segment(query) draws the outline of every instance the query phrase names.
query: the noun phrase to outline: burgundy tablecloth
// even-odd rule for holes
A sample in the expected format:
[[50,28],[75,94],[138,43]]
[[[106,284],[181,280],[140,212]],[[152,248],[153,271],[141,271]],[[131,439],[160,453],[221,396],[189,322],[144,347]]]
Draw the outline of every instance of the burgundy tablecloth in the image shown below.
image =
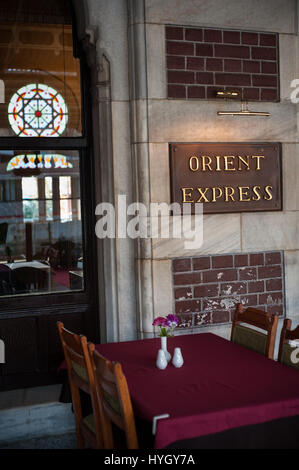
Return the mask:
[[202,333],[202,334],[178,336],[168,339],[168,349],[172,354],[175,346],[181,347],[185,363],[182,368],[176,369],[170,363],[166,370],[158,370],[155,366],[156,357],[160,342],[160,338],[135,341],[97,345],[97,350],[111,360],[117,360],[121,363],[128,382],[135,413],[139,417],[150,421],[157,415],[168,413],[170,418],[158,420],[155,448],[162,448],[175,441],[202,436],[242,426],[261,423],[280,418],[299,415],[299,372],[291,369],[245,348],[234,344],[216,335]]

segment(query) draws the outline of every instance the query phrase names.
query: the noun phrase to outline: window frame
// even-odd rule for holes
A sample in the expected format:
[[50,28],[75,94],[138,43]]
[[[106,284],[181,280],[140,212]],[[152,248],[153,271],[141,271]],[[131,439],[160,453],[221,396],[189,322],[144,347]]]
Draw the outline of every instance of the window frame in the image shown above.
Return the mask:
[[0,297],[0,304],[1,310],[0,319],[22,316],[39,316],[62,312],[83,311],[97,308],[97,246],[95,236],[95,190],[91,127],[91,116],[90,75],[83,49],[77,38],[76,25],[76,20],[73,7],[71,5],[72,15],[73,45],[74,57],[78,58],[80,62],[81,110],[81,117],[82,135],[78,137],[34,137],[6,136],[0,137],[0,150],[22,150],[34,153],[40,150],[59,153],[69,150],[74,150],[78,151],[80,163],[80,171],[82,238],[83,255],[84,261],[83,265],[84,287],[82,291],[60,291],[48,293],[42,293],[22,294]]

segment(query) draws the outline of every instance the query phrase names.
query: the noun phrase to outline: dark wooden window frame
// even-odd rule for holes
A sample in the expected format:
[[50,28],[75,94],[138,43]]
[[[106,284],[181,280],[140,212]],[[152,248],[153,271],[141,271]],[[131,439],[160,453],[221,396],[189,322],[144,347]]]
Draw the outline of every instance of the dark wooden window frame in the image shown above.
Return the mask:
[[1,337],[1,326],[7,321],[15,320],[19,318],[38,319],[37,332],[45,331],[45,337],[38,339],[37,351],[40,347],[41,353],[37,361],[37,367],[35,372],[6,376],[5,365],[0,365],[0,390],[32,386],[57,382],[57,359],[59,352],[54,356],[53,364],[48,364],[52,357],[48,355],[49,345],[44,346],[44,342],[52,341],[47,331],[50,317],[52,324],[61,319],[67,324],[66,318],[70,318],[70,324],[80,324],[81,333],[88,335],[90,340],[99,342],[98,288],[97,255],[97,246],[95,234],[95,186],[91,128],[91,114],[90,75],[83,49],[77,38],[74,11],[72,7],[73,21],[74,54],[80,61],[82,107],[81,111],[82,121],[82,137],[29,138],[25,137],[0,137],[0,150],[26,150],[30,151],[45,150],[57,151],[78,150],[80,161],[81,209],[82,217],[82,240],[84,263],[84,290],[43,294],[8,296],[0,297],[0,339]]

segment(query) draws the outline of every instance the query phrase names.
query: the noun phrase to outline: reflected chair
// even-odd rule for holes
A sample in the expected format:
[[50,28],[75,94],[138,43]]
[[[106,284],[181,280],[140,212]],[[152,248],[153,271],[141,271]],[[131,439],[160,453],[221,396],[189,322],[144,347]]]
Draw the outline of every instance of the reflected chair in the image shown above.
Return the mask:
[[[85,336],[80,336],[65,329],[63,322],[57,322],[58,329],[64,353],[68,374],[69,383],[71,391],[73,407],[75,417],[78,449],[82,449],[86,447],[86,442],[93,448],[103,448],[103,440],[101,427],[101,423],[93,372],[87,345],[87,340]],[[90,395],[92,404],[93,413],[85,417],[82,414],[82,407],[80,395],[80,390]]]
[[[278,319],[277,315],[271,315],[268,313],[261,310],[249,307],[245,311],[242,304],[237,304],[232,324],[231,337],[231,341],[235,343],[246,347],[266,356],[268,358],[273,359],[276,333],[277,329]],[[264,331],[262,332],[244,325],[243,324],[249,325]]]
[[88,346],[92,365],[94,372],[96,388],[99,402],[102,422],[104,445],[105,449],[115,449],[115,442],[113,428],[113,424],[125,433],[126,443],[128,449],[138,449],[138,443],[135,422],[131,400],[126,378],[122,370],[121,364],[117,362],[111,362],[97,352],[93,343],[89,343]]
[[[294,368],[299,370],[299,362],[292,360],[292,357],[291,357],[295,347],[299,348],[299,325],[293,330],[291,330],[292,322],[290,319],[285,319],[283,325],[280,337],[280,341],[278,357],[278,362]],[[293,345],[292,347],[291,341],[295,341],[293,340],[297,340],[298,345]],[[296,354],[296,359],[299,358],[299,354]]]
[[22,267],[17,267],[12,270],[12,282],[15,289],[16,293],[24,293],[32,291],[38,291],[46,289],[47,286],[48,274],[45,270],[39,268],[28,266],[24,266]]
[[12,291],[11,278],[11,271],[9,267],[7,265],[0,263],[0,295],[5,295],[10,294],[14,291]]

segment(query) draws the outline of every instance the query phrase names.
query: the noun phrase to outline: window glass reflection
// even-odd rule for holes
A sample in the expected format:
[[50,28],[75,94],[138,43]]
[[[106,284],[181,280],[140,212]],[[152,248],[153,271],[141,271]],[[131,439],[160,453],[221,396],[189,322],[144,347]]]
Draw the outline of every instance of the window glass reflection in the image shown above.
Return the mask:
[[81,206],[80,195],[80,169],[78,152],[74,151],[55,153],[48,151],[40,151],[35,155],[20,151],[0,151],[0,295],[8,295],[52,293],[62,291],[83,289],[83,264]]
[[28,1],[16,0],[0,0],[0,16],[3,20],[0,24],[0,71],[1,87],[4,87],[4,103],[0,102],[0,136],[37,137],[75,137],[81,135],[81,99],[80,66],[79,59],[74,57],[71,17],[69,2],[48,0],[46,4],[48,15],[44,15],[45,2],[31,1],[29,6]]

